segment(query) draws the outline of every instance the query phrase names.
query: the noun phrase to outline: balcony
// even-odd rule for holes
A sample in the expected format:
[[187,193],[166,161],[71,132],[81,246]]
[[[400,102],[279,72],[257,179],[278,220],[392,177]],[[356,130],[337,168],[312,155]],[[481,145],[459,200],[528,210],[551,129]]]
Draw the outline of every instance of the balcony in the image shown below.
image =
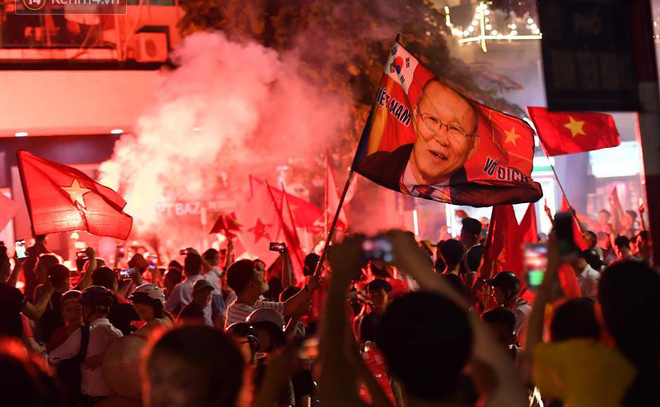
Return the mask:
[[183,13],[176,0],[129,0],[125,15],[89,15],[67,14],[63,6],[58,10],[53,10],[54,5],[47,4],[45,9],[55,14],[20,14],[24,9],[17,12],[16,7],[24,7],[21,1],[9,0],[0,0],[0,70],[29,69],[156,69],[166,63],[169,51],[181,41],[176,25]]

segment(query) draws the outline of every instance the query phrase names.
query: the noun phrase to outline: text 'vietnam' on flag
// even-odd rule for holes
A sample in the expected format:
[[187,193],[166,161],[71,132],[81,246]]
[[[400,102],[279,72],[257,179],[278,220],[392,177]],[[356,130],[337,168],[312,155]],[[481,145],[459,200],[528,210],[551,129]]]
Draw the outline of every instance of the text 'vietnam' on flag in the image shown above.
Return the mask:
[[542,195],[540,185],[531,179],[534,148],[533,129],[523,120],[492,109],[466,97],[457,91],[446,81],[435,76],[402,46],[397,42],[391,51],[352,165],[353,170],[378,184],[399,192],[436,201],[479,207],[537,201]]
[[616,125],[612,116],[608,114],[587,112],[551,112],[541,107],[527,107],[530,118],[534,124],[538,135],[549,156],[553,156],[590,151],[619,146],[621,141]]
[[38,235],[79,230],[100,236],[107,236],[124,240],[128,238],[132,227],[132,217],[122,211],[127,204],[120,195],[111,189],[96,182],[82,172],[74,168],[44,159],[23,150],[17,150],[17,156],[23,189],[34,233]]

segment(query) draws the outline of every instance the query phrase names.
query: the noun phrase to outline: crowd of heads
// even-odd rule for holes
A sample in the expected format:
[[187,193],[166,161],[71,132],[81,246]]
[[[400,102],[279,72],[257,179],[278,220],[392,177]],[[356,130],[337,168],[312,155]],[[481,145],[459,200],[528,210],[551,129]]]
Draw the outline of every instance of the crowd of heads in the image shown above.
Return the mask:
[[[161,274],[150,273],[149,263],[141,256],[134,256],[128,264],[142,279],[135,285],[91,255],[75,274],[46,250],[30,252],[33,270],[22,270],[35,289],[32,295],[18,293],[10,284],[14,269],[4,247],[0,249],[0,270],[3,283],[0,298],[5,309],[1,322],[20,320],[23,328],[0,341],[0,369],[6,401],[19,394],[25,405],[41,406],[72,405],[60,377],[50,371],[61,369],[63,348],[79,346],[86,340],[98,346],[99,337],[134,337],[142,339],[141,362],[134,367],[142,372],[141,393],[128,398],[114,387],[109,393],[95,394],[78,379],[83,402],[90,406],[107,399],[156,407],[177,406],[247,406],[272,393],[273,401],[264,405],[323,405],[315,388],[324,366],[308,355],[311,345],[303,345],[295,369],[284,368],[280,360],[290,347],[329,337],[334,325],[323,326],[322,315],[331,316],[332,312],[324,307],[338,271],[313,252],[305,257],[298,279],[282,277],[292,269],[271,267],[258,259],[224,262],[231,253],[210,248],[201,255],[189,248],[181,262],[171,261]],[[463,219],[459,238],[442,240],[435,245],[419,242],[416,247],[422,260],[415,267],[425,264],[431,280],[405,269],[401,259],[391,262],[378,259],[364,260],[348,286],[346,309],[337,311],[352,329],[351,336],[369,361],[374,352],[383,357],[385,367],[367,366],[377,376],[389,379],[383,389],[397,405],[442,405],[446,403],[473,403],[486,393],[465,378],[479,371],[488,360],[475,360],[487,340],[503,351],[518,374],[505,380],[519,380],[529,391],[530,400],[540,390],[539,400],[566,403],[571,396],[545,390],[542,377],[550,368],[540,355],[585,343],[604,347],[634,372],[615,405],[633,407],[649,405],[660,382],[660,336],[660,275],[652,266],[650,255],[651,242],[648,231],[634,232],[633,244],[628,236],[589,232],[583,236],[589,247],[561,260],[553,296],[530,286],[522,273],[494,267],[490,276],[480,274],[486,254],[482,223],[470,217]],[[89,351],[77,364],[83,376],[97,369],[105,369],[103,355],[94,367]],[[564,389],[570,389],[573,375],[559,370],[555,372]],[[533,321],[537,312],[548,332],[540,337]],[[632,230],[637,217],[627,213],[627,227]],[[601,210],[598,220],[609,223],[610,213]],[[272,383],[278,383],[276,391],[268,392]],[[16,267],[25,267],[26,262],[16,262]],[[108,340],[103,353],[113,344]],[[451,294],[441,294],[445,286]]]

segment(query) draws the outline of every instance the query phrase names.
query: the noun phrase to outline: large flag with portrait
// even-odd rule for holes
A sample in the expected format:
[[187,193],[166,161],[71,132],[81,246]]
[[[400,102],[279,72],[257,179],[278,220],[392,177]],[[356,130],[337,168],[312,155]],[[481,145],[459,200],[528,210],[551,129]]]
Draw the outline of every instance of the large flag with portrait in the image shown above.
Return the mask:
[[387,188],[418,197],[442,202],[479,207],[537,201],[542,195],[540,185],[531,179],[534,148],[534,130],[521,119],[487,107],[462,95],[443,79],[437,77],[425,67],[400,44],[396,42],[389,55],[370,115],[364,129],[352,167],[358,173]]

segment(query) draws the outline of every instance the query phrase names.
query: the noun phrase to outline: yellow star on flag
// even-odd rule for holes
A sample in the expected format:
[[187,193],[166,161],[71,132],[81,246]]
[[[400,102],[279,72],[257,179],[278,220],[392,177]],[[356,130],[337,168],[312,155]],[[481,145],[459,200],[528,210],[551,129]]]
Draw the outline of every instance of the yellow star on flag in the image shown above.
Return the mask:
[[584,121],[579,121],[575,120],[572,116],[569,116],[569,123],[564,124],[564,127],[570,130],[573,138],[574,138],[578,135],[585,135],[587,134],[583,131],[583,127],[585,123]]
[[516,133],[515,131],[515,127],[511,127],[513,128],[509,131],[504,131],[506,135],[505,143],[511,143],[515,146],[517,145],[516,143],[518,139],[522,136]]
[[78,180],[75,177],[70,187],[61,187],[70,197],[73,203],[77,202],[84,208],[86,208],[85,203],[83,197],[86,193],[91,192],[91,190],[86,188],[81,187]]

